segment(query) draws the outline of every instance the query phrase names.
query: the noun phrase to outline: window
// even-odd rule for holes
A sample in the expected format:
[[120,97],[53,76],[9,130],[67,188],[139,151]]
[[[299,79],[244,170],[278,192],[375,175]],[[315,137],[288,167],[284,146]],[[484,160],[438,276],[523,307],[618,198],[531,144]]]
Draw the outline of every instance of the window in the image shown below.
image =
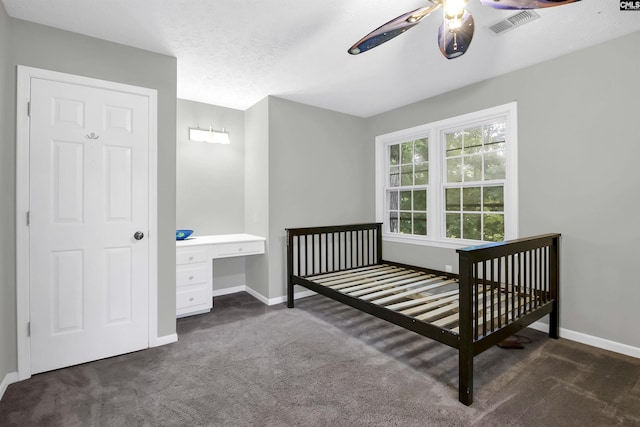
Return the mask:
[[388,166],[389,176],[389,188],[387,192],[387,200],[389,215],[389,231],[396,233],[401,233],[419,235],[427,235],[427,186],[429,178],[428,147],[428,138],[388,145],[389,157]]
[[517,237],[517,170],[516,103],[501,106],[376,137],[377,220],[384,223],[383,235],[386,240],[459,247],[485,242],[500,241]]

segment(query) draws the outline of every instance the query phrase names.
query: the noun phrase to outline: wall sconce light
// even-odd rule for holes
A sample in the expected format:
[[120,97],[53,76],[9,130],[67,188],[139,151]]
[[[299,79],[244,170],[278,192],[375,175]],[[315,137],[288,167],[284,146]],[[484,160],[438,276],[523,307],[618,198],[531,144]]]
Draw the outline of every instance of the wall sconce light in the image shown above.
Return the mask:
[[210,130],[203,129],[197,128],[189,128],[189,138],[191,141],[213,143],[226,144],[230,144],[230,140],[229,135],[224,129],[224,127],[222,131],[214,131],[211,126],[209,129]]

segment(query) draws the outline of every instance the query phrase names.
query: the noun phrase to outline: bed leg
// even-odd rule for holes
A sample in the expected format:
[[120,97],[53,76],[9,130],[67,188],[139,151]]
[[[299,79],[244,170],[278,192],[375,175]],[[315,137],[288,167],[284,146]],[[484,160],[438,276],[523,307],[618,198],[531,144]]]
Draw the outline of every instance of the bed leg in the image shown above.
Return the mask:
[[559,246],[560,242],[559,240],[560,236],[559,235],[553,238],[553,243],[549,251],[549,264],[550,286],[550,296],[552,300],[552,310],[550,314],[549,325],[549,334],[550,338],[559,339],[559,292],[560,270],[559,264],[560,250]]
[[294,296],[293,287],[295,287],[291,284],[291,280],[289,278],[289,281],[287,285],[287,307],[290,308],[294,308]]
[[549,337],[557,340],[560,336],[559,331],[559,317],[558,302],[556,299],[553,303],[553,308],[549,316]]
[[473,403],[473,355],[470,349],[459,348],[459,401],[468,406]]

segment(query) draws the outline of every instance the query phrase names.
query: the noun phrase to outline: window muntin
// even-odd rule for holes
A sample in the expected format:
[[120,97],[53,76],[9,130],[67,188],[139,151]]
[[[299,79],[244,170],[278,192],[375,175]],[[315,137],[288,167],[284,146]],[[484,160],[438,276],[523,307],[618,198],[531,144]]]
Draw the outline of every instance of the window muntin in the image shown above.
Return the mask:
[[383,239],[391,241],[453,247],[462,247],[482,241],[498,241],[517,237],[517,119],[516,102],[433,123],[378,136],[376,140],[376,218],[383,223]]

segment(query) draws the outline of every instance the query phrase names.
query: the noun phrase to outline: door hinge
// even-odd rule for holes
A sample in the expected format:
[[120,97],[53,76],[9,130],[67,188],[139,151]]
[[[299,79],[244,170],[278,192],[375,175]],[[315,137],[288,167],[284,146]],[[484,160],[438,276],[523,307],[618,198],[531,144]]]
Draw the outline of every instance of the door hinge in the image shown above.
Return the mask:
[[30,211],[27,211],[26,216],[26,225],[29,226],[30,226]]
[[31,325],[29,321],[27,324],[27,336],[30,337],[31,335]]
[[31,115],[31,103],[30,100],[27,104],[27,114],[29,118]]

